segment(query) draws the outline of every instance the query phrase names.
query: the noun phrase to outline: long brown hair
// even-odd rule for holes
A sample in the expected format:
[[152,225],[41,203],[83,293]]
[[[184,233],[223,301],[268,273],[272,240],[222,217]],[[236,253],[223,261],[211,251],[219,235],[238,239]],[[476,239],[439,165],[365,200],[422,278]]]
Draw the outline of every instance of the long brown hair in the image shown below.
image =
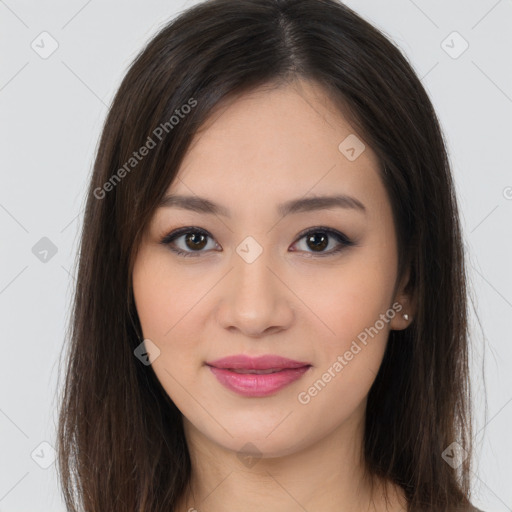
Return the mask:
[[[320,83],[366,144],[375,151],[392,208],[398,241],[399,278],[410,269],[409,287],[418,305],[412,324],[403,331],[391,331],[383,362],[368,396],[363,449],[369,474],[391,480],[403,488],[411,510],[451,511],[469,506],[472,442],[468,357],[466,274],[457,203],[442,132],[430,99],[406,58],[387,37],[337,0],[210,0],[186,10],[159,31],[135,59],[120,86],[104,124],[88,192],[81,241],[58,427],[58,468],[68,511],[171,511],[189,483],[191,467],[179,410],[162,388],[150,365],[144,365],[133,353],[143,338],[133,299],[131,277],[133,262],[144,231],[158,203],[173,180],[196,132],[219,105],[258,87],[283,85],[297,78]],[[454,468],[443,459],[443,452],[455,441],[470,455]]]

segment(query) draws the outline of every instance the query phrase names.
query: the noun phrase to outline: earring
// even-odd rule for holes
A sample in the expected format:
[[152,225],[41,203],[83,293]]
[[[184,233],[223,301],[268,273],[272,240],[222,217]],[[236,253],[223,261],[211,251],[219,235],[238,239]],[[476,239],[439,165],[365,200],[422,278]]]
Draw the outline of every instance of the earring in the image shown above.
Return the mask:
[[409,319],[409,315],[406,313],[402,315],[404,319],[404,320],[408,321]]

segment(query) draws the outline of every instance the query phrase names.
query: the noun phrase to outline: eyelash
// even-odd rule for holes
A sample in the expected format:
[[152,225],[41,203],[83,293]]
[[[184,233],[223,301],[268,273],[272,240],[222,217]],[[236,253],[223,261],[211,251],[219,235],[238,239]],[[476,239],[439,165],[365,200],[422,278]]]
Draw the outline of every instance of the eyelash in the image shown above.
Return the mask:
[[[311,252],[307,253],[315,257],[323,257],[332,256],[339,253],[345,248],[356,245],[355,242],[351,241],[347,236],[333,229],[317,226],[306,230],[300,233],[295,243],[308,235],[320,232],[334,238],[341,246],[328,252],[318,253]],[[162,238],[160,243],[168,247],[173,252],[180,256],[189,257],[196,257],[201,255],[201,253],[206,252],[201,250],[197,251],[184,251],[171,245],[177,239],[186,234],[198,234],[213,238],[207,231],[197,227],[184,227],[173,231]]]

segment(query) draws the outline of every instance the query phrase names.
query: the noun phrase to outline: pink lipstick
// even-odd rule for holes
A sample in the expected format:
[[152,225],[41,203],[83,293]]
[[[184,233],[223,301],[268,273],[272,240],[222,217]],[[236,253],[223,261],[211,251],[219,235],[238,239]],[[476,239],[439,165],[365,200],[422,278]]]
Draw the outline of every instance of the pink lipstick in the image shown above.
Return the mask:
[[271,395],[302,377],[307,370],[311,367],[310,363],[297,361],[274,355],[265,355],[253,358],[245,355],[235,355],[208,362],[206,364],[221,384],[232,391],[247,397],[262,397]]

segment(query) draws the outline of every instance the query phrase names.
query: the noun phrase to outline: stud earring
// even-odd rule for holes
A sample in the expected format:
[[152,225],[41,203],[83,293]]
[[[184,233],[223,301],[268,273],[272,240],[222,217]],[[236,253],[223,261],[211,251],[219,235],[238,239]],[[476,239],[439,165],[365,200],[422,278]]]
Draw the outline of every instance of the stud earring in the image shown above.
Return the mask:
[[406,313],[402,315],[404,319],[404,320],[408,321],[409,319],[409,315]]

